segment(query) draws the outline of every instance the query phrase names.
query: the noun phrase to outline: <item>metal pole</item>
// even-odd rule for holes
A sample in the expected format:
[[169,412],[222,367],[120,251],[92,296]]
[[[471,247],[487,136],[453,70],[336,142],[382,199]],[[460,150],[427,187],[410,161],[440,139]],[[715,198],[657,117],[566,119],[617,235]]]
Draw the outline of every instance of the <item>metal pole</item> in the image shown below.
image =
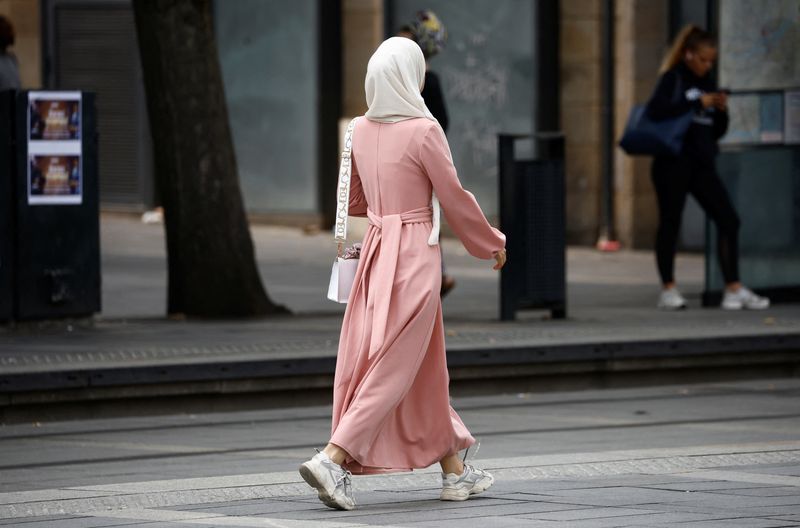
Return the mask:
[[395,25],[396,24],[395,15],[395,10],[396,6],[394,0],[384,0],[383,5],[383,11],[384,39],[388,38],[391,36],[395,35],[398,29]]
[[[711,283],[713,274],[715,270],[712,269],[712,260],[711,255],[715,248],[716,240],[713,231],[714,227],[710,218],[706,213],[705,218],[704,282],[704,289],[702,295],[702,306],[706,307],[715,305],[719,303],[719,290],[715,291],[711,290]],[[713,33],[719,38],[719,3],[715,0],[706,0],[706,30]],[[715,63],[711,73],[712,79],[716,82],[718,71],[718,63]]]
[[615,251],[619,248],[614,227],[614,90],[614,15],[615,8],[614,0],[604,0],[602,15],[602,63],[601,67],[602,83],[601,135],[602,141],[602,173],[603,189],[602,212],[603,216],[599,239],[597,245],[598,249],[605,251]]
[[560,129],[560,74],[559,39],[560,13],[558,0],[540,0],[535,2],[535,16],[534,41],[535,56],[538,63],[536,74],[536,93],[534,127],[534,131],[538,132],[549,131],[556,131]]
[[681,29],[681,13],[682,15],[681,3],[677,0],[669,0],[668,11],[669,9],[668,18],[668,25],[667,46]]
[[716,0],[707,0],[706,7],[706,30],[713,33],[718,35],[719,25],[719,19],[718,15],[719,9],[719,2]]
[[338,137],[338,121],[341,116],[342,106],[342,0],[317,0],[317,38],[318,66],[317,97],[319,106],[318,110],[317,185],[317,203],[321,219],[320,226],[324,229],[332,227],[334,222],[336,197],[335,193],[339,152]]

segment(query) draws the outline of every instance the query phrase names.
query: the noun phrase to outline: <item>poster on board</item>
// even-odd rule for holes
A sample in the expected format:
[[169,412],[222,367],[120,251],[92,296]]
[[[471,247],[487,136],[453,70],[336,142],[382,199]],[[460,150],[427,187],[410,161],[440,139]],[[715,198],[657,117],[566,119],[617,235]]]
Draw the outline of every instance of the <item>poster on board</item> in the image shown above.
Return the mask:
[[73,94],[67,93],[51,93],[47,95],[38,95],[36,91],[29,94],[29,125],[28,130],[29,140],[79,140],[81,136],[81,107],[80,93]]
[[737,144],[779,144],[785,141],[785,101],[784,92],[772,92],[733,94],[728,101],[730,119],[728,129],[721,142],[728,145]]
[[735,90],[773,90],[790,89],[800,85],[800,53],[796,53],[800,45],[800,0],[720,0],[718,9],[720,44],[719,79],[721,85]]
[[29,184],[28,195],[30,204],[80,204],[82,195],[81,157],[74,155],[29,155]]
[[81,92],[30,91],[28,95],[28,205],[76,205],[82,203],[82,153]]

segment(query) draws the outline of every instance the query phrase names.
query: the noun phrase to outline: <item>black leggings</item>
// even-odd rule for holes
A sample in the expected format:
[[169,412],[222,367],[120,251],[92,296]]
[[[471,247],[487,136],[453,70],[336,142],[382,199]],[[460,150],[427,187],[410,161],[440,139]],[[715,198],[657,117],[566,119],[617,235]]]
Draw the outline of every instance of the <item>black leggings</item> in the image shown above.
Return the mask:
[[739,282],[738,259],[738,234],[740,220],[731,202],[727,191],[713,167],[706,166],[683,156],[677,157],[656,157],[652,165],[652,176],[657,196],[659,208],[659,224],[656,241],[656,256],[659,273],[663,283],[669,283],[674,281],[673,269],[677,243],[686,196],[690,192],[699,204],[715,223],[718,235],[717,246],[721,272],[726,283]]

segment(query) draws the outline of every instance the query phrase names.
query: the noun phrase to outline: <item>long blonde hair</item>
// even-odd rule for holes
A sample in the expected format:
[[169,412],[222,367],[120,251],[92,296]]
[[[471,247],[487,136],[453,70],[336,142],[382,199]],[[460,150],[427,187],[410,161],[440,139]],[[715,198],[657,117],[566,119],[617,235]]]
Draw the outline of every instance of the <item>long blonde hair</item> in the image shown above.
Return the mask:
[[693,24],[688,24],[682,28],[675,38],[670,48],[664,58],[660,67],[659,74],[663,74],[671,69],[679,63],[687,50],[693,51],[702,46],[707,46],[716,47],[716,42],[712,34],[700,28]]

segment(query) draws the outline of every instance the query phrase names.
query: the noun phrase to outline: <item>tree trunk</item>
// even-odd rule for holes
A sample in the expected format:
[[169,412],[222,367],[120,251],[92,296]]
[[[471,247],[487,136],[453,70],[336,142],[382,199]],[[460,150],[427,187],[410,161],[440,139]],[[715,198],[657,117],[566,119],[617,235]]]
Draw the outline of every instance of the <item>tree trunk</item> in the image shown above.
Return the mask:
[[134,0],[133,4],[154,147],[156,178],[164,209],[168,259],[168,313],[205,317],[245,317],[287,312],[285,308],[274,304],[266,294],[256,267],[253,245],[241,195],[211,14],[211,0]]

